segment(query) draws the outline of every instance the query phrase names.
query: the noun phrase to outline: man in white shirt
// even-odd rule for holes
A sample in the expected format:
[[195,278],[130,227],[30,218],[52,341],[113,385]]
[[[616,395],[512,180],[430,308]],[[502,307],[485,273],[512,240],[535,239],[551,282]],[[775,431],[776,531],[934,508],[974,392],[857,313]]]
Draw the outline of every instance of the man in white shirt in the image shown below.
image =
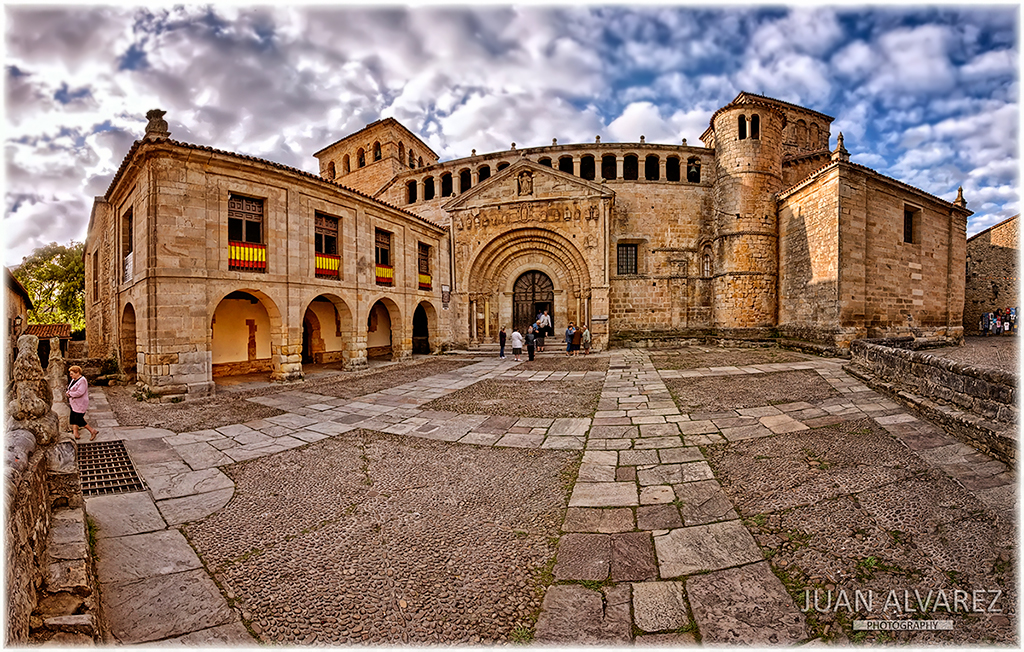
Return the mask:
[[522,335],[515,327],[510,337],[514,361],[520,361],[521,359],[522,350],[524,339]]

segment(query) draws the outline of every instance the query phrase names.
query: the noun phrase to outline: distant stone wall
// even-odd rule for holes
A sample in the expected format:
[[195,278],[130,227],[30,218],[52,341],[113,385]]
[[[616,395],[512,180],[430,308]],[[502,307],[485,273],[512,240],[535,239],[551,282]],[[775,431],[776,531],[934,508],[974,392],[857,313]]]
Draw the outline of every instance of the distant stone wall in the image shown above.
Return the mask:
[[979,319],[983,313],[1018,306],[1018,291],[1019,217],[1013,217],[974,236],[967,241],[967,265],[965,302],[963,323],[965,334],[979,335]]

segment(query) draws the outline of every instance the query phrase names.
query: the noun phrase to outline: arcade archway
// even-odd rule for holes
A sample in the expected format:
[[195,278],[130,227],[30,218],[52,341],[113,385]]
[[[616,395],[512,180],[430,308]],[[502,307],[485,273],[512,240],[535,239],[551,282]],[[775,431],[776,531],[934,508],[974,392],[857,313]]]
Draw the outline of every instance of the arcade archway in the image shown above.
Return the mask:
[[541,312],[547,311],[550,317],[554,312],[554,287],[551,279],[541,271],[531,270],[520,275],[515,282],[513,289],[513,326],[524,334],[527,328],[534,323]]

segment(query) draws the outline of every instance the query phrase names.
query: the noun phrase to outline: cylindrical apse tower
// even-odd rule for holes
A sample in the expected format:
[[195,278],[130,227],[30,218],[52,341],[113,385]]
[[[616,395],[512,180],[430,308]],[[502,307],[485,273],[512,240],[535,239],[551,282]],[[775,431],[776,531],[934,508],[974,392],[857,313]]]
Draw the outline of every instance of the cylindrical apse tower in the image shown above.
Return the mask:
[[782,143],[786,117],[781,109],[768,102],[747,101],[726,106],[713,116],[716,170],[714,191],[716,267],[713,280],[713,324],[722,330],[774,327],[777,319],[778,228],[774,194],[782,189]]

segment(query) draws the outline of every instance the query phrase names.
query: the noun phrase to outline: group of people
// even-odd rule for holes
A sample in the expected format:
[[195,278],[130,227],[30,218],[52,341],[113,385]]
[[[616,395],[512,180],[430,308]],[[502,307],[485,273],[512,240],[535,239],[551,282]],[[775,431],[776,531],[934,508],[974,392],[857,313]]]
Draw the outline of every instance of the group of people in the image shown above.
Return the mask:
[[[501,327],[499,334],[499,358],[505,359],[505,349],[507,340],[511,344],[514,361],[521,361],[522,351],[525,346],[529,361],[535,360],[535,352],[544,352],[545,340],[546,335],[553,334],[551,319],[547,311],[541,311],[534,323],[528,327],[525,334],[521,333],[514,327],[510,336],[506,334],[506,327]],[[586,324],[582,324],[579,328],[575,327],[574,322],[570,322],[565,332],[566,355],[579,355],[581,347],[585,355],[589,354],[592,340],[591,334]]]
[[982,336],[1009,334],[1015,334],[1017,330],[1016,318],[1017,312],[1017,307],[1012,308],[998,309],[994,312],[986,312],[981,315],[979,325],[979,330]]

